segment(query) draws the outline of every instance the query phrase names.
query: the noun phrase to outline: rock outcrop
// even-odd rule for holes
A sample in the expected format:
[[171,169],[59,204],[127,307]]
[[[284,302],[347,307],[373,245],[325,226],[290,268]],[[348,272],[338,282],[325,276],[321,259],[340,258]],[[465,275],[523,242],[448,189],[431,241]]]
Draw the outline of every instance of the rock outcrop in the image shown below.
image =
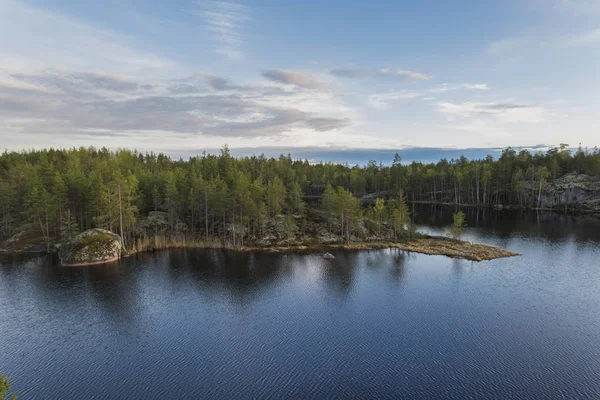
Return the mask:
[[550,182],[544,187],[541,200],[543,206],[553,208],[565,207],[585,213],[600,213],[600,177],[594,177],[583,174],[578,174],[573,172],[565,175]]
[[42,253],[46,251],[46,247],[45,240],[38,227],[32,224],[27,224],[22,226],[8,239],[0,244],[0,252],[19,253]]
[[121,257],[122,251],[122,244],[120,236],[107,230],[95,228],[81,233],[67,243],[61,246],[58,254],[63,266],[79,266],[99,264],[109,262],[116,261]]
[[171,229],[177,233],[185,233],[188,229],[187,224],[177,220],[169,222],[169,213],[158,211],[151,211],[147,217],[139,219],[137,226],[137,231],[139,235],[144,236],[164,235]]

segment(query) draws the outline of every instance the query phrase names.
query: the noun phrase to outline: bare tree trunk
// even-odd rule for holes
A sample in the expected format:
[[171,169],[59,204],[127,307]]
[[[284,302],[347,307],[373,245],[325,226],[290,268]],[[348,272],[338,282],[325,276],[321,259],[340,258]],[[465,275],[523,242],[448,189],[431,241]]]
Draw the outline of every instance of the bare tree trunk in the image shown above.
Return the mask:
[[47,232],[44,228],[44,226],[40,215],[38,213],[38,220],[42,234],[44,237],[44,238],[46,245],[47,250],[49,253],[49,239],[47,233]]
[[458,204],[458,197],[457,186],[456,181],[454,185],[455,197],[455,204]]
[[205,186],[205,194],[204,198],[205,208],[205,226],[206,240],[208,241],[209,234],[208,229],[208,201],[206,183]]
[[341,223],[341,233],[342,239],[344,236],[344,211],[342,206],[342,208],[340,217]]
[[58,226],[59,228],[58,237],[61,237],[62,240],[61,229],[62,231],[62,206],[59,210],[59,222]]
[[118,192],[119,210],[120,230],[121,241],[121,245],[123,250],[125,249],[125,245],[123,231],[123,216],[122,205],[121,188],[121,184],[119,181],[118,186]]
[[[243,208],[240,205],[240,222],[241,226],[243,229]],[[243,231],[244,230],[242,229],[241,238],[241,247],[243,247],[243,242],[244,238]]]

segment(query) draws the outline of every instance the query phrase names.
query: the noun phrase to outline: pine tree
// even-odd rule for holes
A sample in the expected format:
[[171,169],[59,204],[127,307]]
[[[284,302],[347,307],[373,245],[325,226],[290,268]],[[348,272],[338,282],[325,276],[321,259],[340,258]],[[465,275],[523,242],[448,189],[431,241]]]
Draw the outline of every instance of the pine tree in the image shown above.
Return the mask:
[[379,236],[381,232],[381,226],[385,217],[387,213],[387,211],[384,200],[380,198],[377,198],[376,201],[375,205],[373,208],[373,212],[377,222],[377,232]]
[[282,211],[283,207],[286,197],[286,189],[282,181],[279,177],[276,177],[268,182],[267,193],[267,203],[269,211],[269,216],[274,216],[280,214]]
[[75,218],[72,214],[70,209],[67,209],[65,212],[61,221],[60,232],[61,239],[66,240],[71,239],[79,233],[79,227],[77,222]]
[[406,199],[402,190],[400,190],[397,198],[396,198],[391,220],[394,233],[396,240],[400,237],[404,235],[406,230],[406,226],[410,221]]
[[461,211],[460,210],[453,214],[453,233],[455,238],[459,239],[462,235],[463,230],[465,226],[466,228],[465,214]]

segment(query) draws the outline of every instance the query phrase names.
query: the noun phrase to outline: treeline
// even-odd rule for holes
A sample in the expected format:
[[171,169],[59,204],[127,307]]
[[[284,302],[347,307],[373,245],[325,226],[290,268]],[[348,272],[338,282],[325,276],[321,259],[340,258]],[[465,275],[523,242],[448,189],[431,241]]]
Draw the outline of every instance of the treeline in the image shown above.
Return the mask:
[[[397,154],[390,167],[373,161],[362,167],[328,163],[312,164],[305,160],[294,160],[290,155],[272,159],[261,156],[233,158],[225,146],[219,155],[205,154],[185,160],[173,160],[165,155],[124,150],[113,152],[106,149],[87,148],[14,152],[4,152],[0,157],[0,237],[7,237],[25,223],[35,224],[48,243],[71,237],[78,232],[94,227],[102,227],[121,234],[126,242],[131,243],[140,235],[140,220],[154,210],[165,213],[167,232],[184,232],[188,235],[210,239],[226,240],[234,245],[243,245],[245,240],[261,237],[267,224],[276,217],[287,216],[291,232],[296,230],[313,210],[327,220],[332,232],[348,239],[359,231],[377,232],[383,224],[398,234],[408,228],[408,211],[404,200],[446,202],[461,204],[515,204],[523,206],[536,206],[542,185],[548,180],[572,171],[594,175],[600,174],[600,152],[580,149],[572,154],[566,144],[543,153],[518,152],[508,147],[498,159],[469,160],[465,158],[428,164],[416,162],[404,165]],[[364,210],[356,197],[373,193],[393,200],[375,202],[371,208]]]

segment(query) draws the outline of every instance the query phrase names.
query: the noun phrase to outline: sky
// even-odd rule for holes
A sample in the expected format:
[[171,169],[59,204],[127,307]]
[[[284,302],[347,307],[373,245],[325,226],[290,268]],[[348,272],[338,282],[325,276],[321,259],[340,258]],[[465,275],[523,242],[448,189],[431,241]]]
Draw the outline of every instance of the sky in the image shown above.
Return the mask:
[[131,0],[0,0],[0,149],[86,146],[161,151],[180,156],[223,146],[256,151],[283,149],[301,153],[315,151],[430,148],[445,149],[528,147],[566,143],[592,148],[599,143],[600,89],[600,0],[527,0],[317,1],[247,0],[243,1]]

